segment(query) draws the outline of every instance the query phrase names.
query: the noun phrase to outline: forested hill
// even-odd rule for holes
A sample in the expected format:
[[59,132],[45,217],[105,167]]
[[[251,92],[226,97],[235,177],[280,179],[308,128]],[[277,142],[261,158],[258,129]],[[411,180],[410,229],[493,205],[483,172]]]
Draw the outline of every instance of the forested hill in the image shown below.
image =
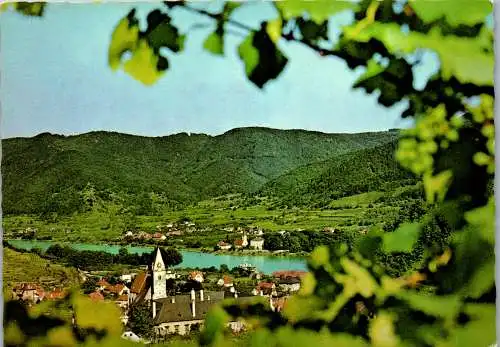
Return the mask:
[[259,190],[268,182],[296,169],[343,155],[393,142],[398,133],[394,131],[352,134],[330,134],[300,130],[280,130],[254,127],[234,129],[218,136],[182,133],[163,137],[144,137],[111,132],[94,132],[73,136],[63,136],[44,133],[31,138],[15,138],[3,140],[2,172],[3,184],[3,203],[4,213],[34,213],[49,208],[50,198],[56,195],[65,200],[62,207],[72,210],[72,197],[90,184],[97,192],[108,196],[114,192],[134,193],[153,192],[160,193],[167,201],[188,202],[229,193],[251,193]]
[[417,183],[414,175],[403,169],[394,158],[397,142],[395,140],[376,147],[363,149],[336,156],[327,160],[313,163],[290,171],[279,177],[266,183],[259,193],[265,196],[277,197],[283,205],[294,206],[304,205],[321,207],[327,205],[332,200],[347,196],[373,191],[391,191],[400,186],[413,185]]

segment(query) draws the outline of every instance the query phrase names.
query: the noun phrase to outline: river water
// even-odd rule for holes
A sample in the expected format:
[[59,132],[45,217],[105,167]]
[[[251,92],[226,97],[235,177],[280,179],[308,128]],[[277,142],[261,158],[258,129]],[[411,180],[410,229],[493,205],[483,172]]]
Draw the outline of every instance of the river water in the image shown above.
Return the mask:
[[[180,251],[183,257],[183,262],[176,267],[182,268],[205,268],[213,266],[218,267],[225,263],[230,269],[238,266],[243,263],[248,263],[253,265],[260,271],[266,274],[270,274],[275,271],[284,270],[307,270],[306,260],[302,258],[292,257],[252,256],[250,255],[226,255],[189,251]],[[35,240],[9,240],[8,243],[17,248],[29,250],[33,248],[38,248],[45,251],[50,245],[58,243],[64,245],[65,243],[59,242]],[[110,253],[117,254],[119,249],[124,246],[116,245],[77,243],[67,243],[67,245],[76,250],[104,251]],[[127,246],[129,253],[136,253],[141,254],[146,252],[150,252],[155,248],[146,246],[138,247]]]

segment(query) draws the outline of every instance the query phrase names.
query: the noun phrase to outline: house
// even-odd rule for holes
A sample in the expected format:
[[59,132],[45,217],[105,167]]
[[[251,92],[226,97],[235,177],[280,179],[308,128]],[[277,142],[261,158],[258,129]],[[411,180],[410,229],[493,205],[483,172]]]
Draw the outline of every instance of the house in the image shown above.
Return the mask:
[[96,292],[93,292],[88,295],[91,300],[96,302],[103,301],[104,301],[104,296],[98,291],[94,291]]
[[256,250],[258,250],[262,251],[263,249],[264,243],[264,239],[259,237],[259,238],[252,239],[250,242],[250,247]]
[[[224,292],[209,292],[205,293],[201,289],[198,294],[193,289],[189,295],[178,295],[164,298],[156,301],[157,305],[156,311],[153,311],[153,318],[155,333],[161,337],[164,337],[171,334],[185,335],[193,331],[198,331],[202,329],[207,314],[212,307],[224,300]],[[239,332],[245,327],[242,322],[233,321],[226,324],[235,332]]]
[[166,236],[158,232],[156,233],[154,233],[151,238],[157,240],[165,240],[166,238]]
[[134,280],[131,287],[130,291],[129,300],[129,304],[142,301],[144,300],[147,301],[151,300],[151,274],[148,272],[144,272],[137,275]]
[[223,241],[220,241],[217,245],[219,249],[223,250],[227,250],[231,249],[232,246],[229,244]]
[[272,273],[272,276],[277,279],[296,278],[300,279],[304,277],[307,273],[307,271],[297,270],[285,270],[283,271],[276,271]]
[[134,278],[136,274],[134,273],[130,274],[124,274],[120,276],[120,280],[124,282],[131,282],[133,278]]
[[217,283],[219,286],[228,287],[233,287],[233,282],[232,278],[226,275],[224,275],[223,278],[219,279]]
[[127,231],[125,235],[125,237],[133,237],[133,235],[134,235],[132,231]]
[[333,227],[325,227],[323,230],[324,233],[329,233],[331,234],[335,233],[336,229]]
[[188,275],[188,279],[191,280],[201,283],[204,281],[203,273],[199,271],[193,271]]
[[242,239],[239,239],[235,240],[234,244],[235,248],[244,248],[248,246],[248,241],[246,233],[244,233]]
[[280,280],[279,283],[279,288],[284,291],[287,292],[295,292],[299,290],[301,285],[301,281],[299,278],[293,277],[288,277],[290,278],[285,278]]
[[183,232],[178,230],[173,230],[175,231],[170,231],[165,234],[168,236],[182,236],[183,234]]
[[128,295],[130,291],[130,290],[126,285],[122,284],[118,284],[114,285],[110,285],[104,290],[106,291],[117,296],[120,296],[125,294]]
[[[224,292],[205,292],[200,290],[198,296],[193,289],[190,294],[182,295],[168,296],[166,277],[167,272],[160,249],[156,248],[153,257],[153,263],[149,265],[146,271],[137,275],[130,289],[130,293],[127,304],[129,308],[142,302],[150,302],[151,314],[154,324],[154,331],[161,337],[172,333],[181,334],[185,334],[191,331],[201,329],[208,311],[213,305],[221,302],[224,298]],[[243,323],[239,322],[229,322],[228,325],[234,331],[240,331],[243,327]],[[194,271],[194,278],[200,278],[196,275],[203,275],[198,271]],[[233,293],[234,296],[238,301],[246,298],[237,298],[237,294]],[[126,317],[122,317],[123,322]]]
[[15,299],[37,303],[44,299],[45,295],[45,292],[42,287],[34,283],[23,283],[13,288],[13,294],[12,292],[13,299]]
[[67,294],[65,291],[59,288],[55,288],[55,289],[47,294],[46,297],[47,300],[56,300],[63,299]]
[[121,294],[115,301],[116,305],[121,308],[126,310],[128,307],[129,300],[128,295],[129,294]]
[[266,295],[267,296],[277,296],[276,287],[276,285],[272,282],[259,282],[257,286],[252,292],[253,295],[257,295],[262,296]]
[[98,287],[101,291],[106,289],[112,285],[104,278],[102,278],[96,283]]

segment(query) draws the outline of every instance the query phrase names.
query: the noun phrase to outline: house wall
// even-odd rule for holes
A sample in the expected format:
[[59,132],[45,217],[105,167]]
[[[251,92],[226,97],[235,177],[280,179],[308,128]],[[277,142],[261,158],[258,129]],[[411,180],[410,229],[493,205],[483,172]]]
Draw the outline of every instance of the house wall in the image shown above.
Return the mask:
[[[204,325],[204,320],[192,320],[194,321],[170,322],[161,324],[155,327],[155,333],[161,336],[164,336],[170,334],[186,335],[193,329],[195,324],[199,324],[200,331]],[[228,328],[229,326],[233,332],[241,332],[244,328],[244,323],[239,321],[227,323]]]
[[162,323],[155,327],[155,333],[161,336],[164,336],[170,334],[174,334],[185,335],[191,331],[193,325],[198,324],[200,325],[200,330],[203,325],[204,320],[194,320],[192,321],[172,322]]

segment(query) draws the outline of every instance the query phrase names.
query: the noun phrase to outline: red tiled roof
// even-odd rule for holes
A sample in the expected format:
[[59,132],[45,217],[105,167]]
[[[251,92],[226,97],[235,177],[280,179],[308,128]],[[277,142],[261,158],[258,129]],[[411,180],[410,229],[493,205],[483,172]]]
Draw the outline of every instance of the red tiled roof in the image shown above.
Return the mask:
[[190,273],[189,276],[190,279],[194,279],[199,275],[203,277],[203,273],[199,271],[194,271]]
[[54,289],[54,290],[47,294],[46,298],[49,300],[55,300],[60,299],[65,297],[66,295],[65,291],[64,291],[59,288]]
[[121,284],[117,284],[113,286],[111,284],[107,289],[108,291],[115,294],[119,294],[125,287],[125,285]]
[[239,239],[235,240],[234,244],[237,246],[241,246],[243,245],[243,241],[242,239]]
[[95,291],[97,292],[94,292],[90,294],[89,295],[90,299],[94,301],[102,301],[104,300],[104,296],[99,292]]
[[258,289],[272,289],[275,285],[274,283],[270,282],[259,282],[257,286]]
[[161,238],[163,235],[160,233],[156,233],[151,236],[154,238]]
[[221,241],[217,244],[220,246],[225,246],[229,245],[229,244],[223,241]]
[[110,286],[110,285],[105,278],[101,278],[97,283],[98,286],[102,286],[106,287]]
[[233,283],[233,282],[232,278],[226,275],[224,277],[223,275],[223,280],[225,285],[228,285]]
[[146,284],[147,275],[145,272],[136,276],[136,278],[135,278],[131,288],[131,292],[134,293],[139,294],[144,288]]
[[307,275],[307,271],[293,270],[291,271],[277,271],[272,273],[273,277],[282,278],[282,279],[287,278],[302,278],[306,273]]
[[119,296],[116,300],[117,301],[123,301],[128,302],[128,296],[127,294],[123,294]]

